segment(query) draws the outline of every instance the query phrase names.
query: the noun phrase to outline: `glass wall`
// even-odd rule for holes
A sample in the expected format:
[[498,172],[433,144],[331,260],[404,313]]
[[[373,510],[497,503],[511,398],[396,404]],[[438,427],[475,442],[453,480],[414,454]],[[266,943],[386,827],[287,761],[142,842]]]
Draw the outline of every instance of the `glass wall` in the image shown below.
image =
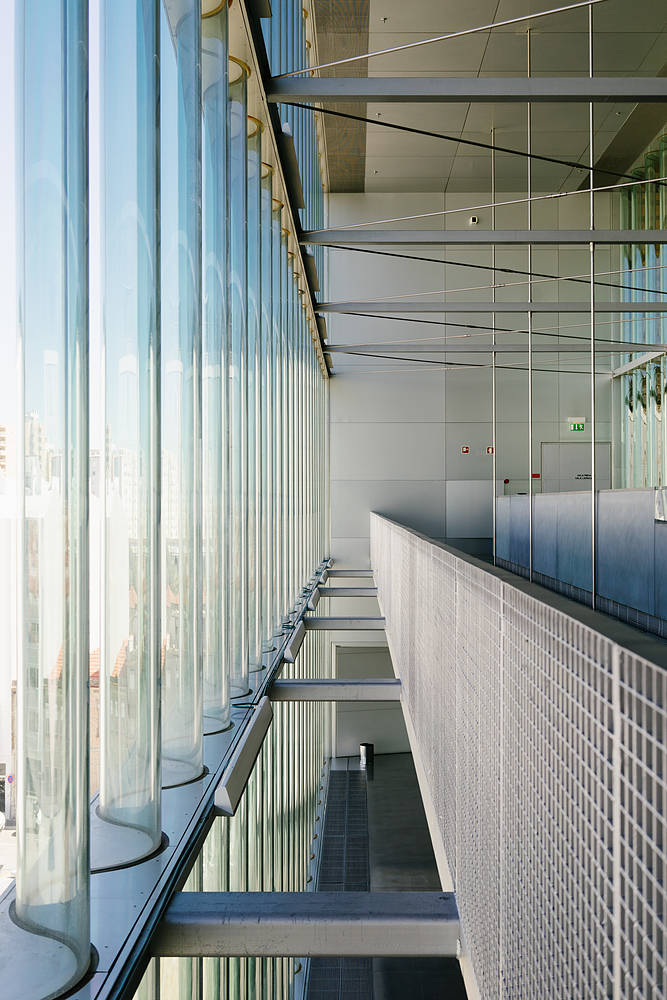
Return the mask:
[[230,434],[229,522],[231,534],[228,550],[229,603],[228,616],[231,632],[231,647],[230,672],[232,697],[245,696],[249,691],[248,614],[248,526],[246,515],[248,488],[248,383],[247,375],[248,343],[246,334],[248,293],[247,288],[247,249],[246,244],[247,222],[247,84],[250,68],[232,56],[229,88],[230,118],[229,168],[230,172],[229,206],[230,226],[228,297],[230,316],[230,356],[229,360]]
[[[186,891],[303,891],[312,886],[311,866],[316,821],[321,812],[327,738],[325,706],[314,703],[274,703],[274,719],[235,817],[216,819],[185,887]],[[292,959],[201,959],[201,993],[192,989],[200,970],[198,959],[163,959],[159,961],[161,995],[172,1000],[246,1000],[287,1000],[306,971]],[[327,673],[327,636],[321,632],[308,632],[296,663],[284,666],[282,677],[321,677]],[[156,972],[150,969],[137,999],[153,1000],[156,994],[148,991],[149,980]]]
[[[18,687],[18,864],[15,905],[9,921],[20,973],[3,975],[2,1000],[42,1000],[60,995],[88,971],[91,953],[91,906],[104,906],[93,890],[113,870],[143,862],[164,846],[162,799],[203,775],[205,751],[231,723],[232,699],[255,694],[264,662],[303,607],[304,588],[326,555],[323,516],[326,382],[294,239],[270,130],[248,112],[258,103],[258,82],[244,62],[228,55],[228,5],[196,0],[100,0],[100,61],[90,68],[101,98],[91,102],[91,120],[99,121],[100,143],[88,139],[88,28],[86,0],[19,1],[17,88],[20,126],[19,213],[19,351],[21,382],[17,460],[21,645]],[[215,824],[187,888],[304,888],[325,744],[322,707],[279,706],[237,818]],[[287,996],[294,974],[293,962],[176,962],[176,996]],[[89,254],[100,290],[99,370],[89,367]],[[311,677],[327,673],[328,647],[323,634],[309,634],[296,669]],[[95,172],[92,199],[100,199],[100,232],[88,225],[88,162]],[[170,972],[167,963],[141,986],[146,998]],[[316,146],[311,146],[302,182],[309,199]],[[91,801],[88,780],[98,753],[100,763]],[[89,377],[96,406],[92,433],[88,408]],[[93,935],[105,924],[105,913],[93,910]],[[101,595],[98,625],[96,602],[89,602],[89,584]]]
[[103,310],[104,401],[103,456],[97,455],[96,495],[103,509],[102,575],[106,581],[100,668],[100,779],[99,816],[114,827],[93,826],[91,863],[93,868],[131,861],[155,851],[161,841],[160,700],[160,569],[159,532],[160,469],[159,211],[158,190],[159,139],[158,18],[156,6],[146,0],[107,0],[103,5],[102,185],[103,193],[103,267],[105,292]]
[[160,66],[161,160],[160,188],[161,316],[161,446],[162,456],[161,556],[162,568],[162,727],[163,783],[168,786],[191,780],[203,772],[202,660],[201,401],[201,228],[200,207],[201,185],[201,18],[199,0],[165,0],[161,9]]
[[[667,483],[667,420],[663,419],[667,373],[667,363],[664,355],[643,360],[636,368],[621,376],[621,409],[622,487],[665,487]],[[663,135],[632,172],[634,180],[647,182],[622,189],[620,193],[620,228],[665,229],[667,223],[667,189],[664,183],[650,183],[658,178],[667,176],[667,135]],[[664,244],[625,245],[621,252],[623,285],[622,300],[629,302],[647,303],[661,301],[667,287],[667,274],[664,267]],[[661,313],[631,312],[622,325],[622,336],[625,341],[646,345],[649,354],[651,344],[664,343],[667,336],[667,321]],[[626,364],[638,356],[622,355],[621,363]]]
[[204,733],[214,732],[229,726],[229,673],[230,639],[226,616],[228,595],[225,556],[227,542],[228,506],[226,493],[229,479],[228,380],[226,375],[229,355],[227,297],[228,240],[229,234],[227,150],[229,139],[228,46],[227,9],[224,4],[215,6],[211,14],[202,14],[202,83],[203,117],[202,157],[203,279],[202,461],[203,539],[203,623]]
[[[17,498],[20,538],[19,613],[22,617],[18,658],[17,842],[18,854],[14,917],[18,926],[32,932],[2,950],[10,964],[15,947],[23,959],[22,983],[12,982],[11,973],[3,970],[3,994],[27,1000],[63,991],[85,973],[90,961],[88,771],[88,307],[87,6],[84,0],[55,0],[48,4],[17,4],[18,244],[18,326],[21,385],[17,423]],[[42,969],[44,980],[35,982],[33,969]]]

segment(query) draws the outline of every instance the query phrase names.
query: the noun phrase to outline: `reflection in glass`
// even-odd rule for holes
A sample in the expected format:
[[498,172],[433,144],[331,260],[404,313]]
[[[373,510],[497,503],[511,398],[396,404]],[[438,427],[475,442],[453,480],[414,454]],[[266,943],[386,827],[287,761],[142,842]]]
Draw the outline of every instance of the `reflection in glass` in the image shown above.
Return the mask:
[[[159,506],[160,472],[159,414],[158,197],[158,148],[157,9],[150,0],[105,0],[102,10],[103,248],[103,355],[105,362],[105,450],[97,494],[103,508],[104,620],[100,670],[100,734],[101,760],[99,816],[115,825],[109,832],[93,826],[92,867],[106,867],[143,857],[156,849],[161,841]],[[124,835],[119,826],[133,828]]]
[[201,623],[202,608],[201,553],[201,305],[200,150],[201,124],[200,70],[201,22],[199,0],[165,0],[161,10],[160,47],[161,128],[161,340],[162,374],[161,422],[162,443],[161,551],[162,629],[162,727],[163,785],[173,785],[196,778],[203,770],[203,731]]
[[227,157],[229,127],[227,7],[215,5],[213,13],[202,17],[203,177],[202,204],[203,230],[203,301],[202,461],[203,489],[203,680],[204,732],[216,732],[229,726],[229,634],[226,615],[226,571],[227,491],[229,461],[226,364],[228,359],[227,326],[227,290],[228,196]]
[[[87,5],[84,0],[53,0],[49,4],[17,3],[18,246],[19,324],[22,379],[18,418],[24,429],[17,481],[23,545],[21,564],[23,640],[19,645],[17,779],[18,783],[16,921],[27,930],[62,942],[64,948],[49,948],[49,995],[59,994],[84,974],[90,962],[89,878],[88,711],[89,640],[88,627],[88,441],[87,44]],[[42,952],[40,939],[25,934],[23,983],[3,969],[2,996],[26,1000],[44,996],[44,982],[30,985],[29,964]]]
[[248,606],[248,531],[247,518],[248,449],[247,342],[247,263],[246,242],[247,220],[247,92],[248,66],[230,56],[230,153],[229,158],[230,180],[229,210],[230,222],[229,271],[230,348],[229,355],[229,444],[230,448],[228,574],[228,617],[231,644],[230,671],[232,697],[247,694],[249,689]]

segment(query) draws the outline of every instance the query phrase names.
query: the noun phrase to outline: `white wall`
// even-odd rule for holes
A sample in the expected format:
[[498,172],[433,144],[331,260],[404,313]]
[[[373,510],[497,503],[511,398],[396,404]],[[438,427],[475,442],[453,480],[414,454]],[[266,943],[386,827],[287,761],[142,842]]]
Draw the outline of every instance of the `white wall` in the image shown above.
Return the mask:
[[[445,372],[432,365],[332,354],[335,374],[330,383],[331,554],[339,567],[361,567],[369,565],[369,511],[376,511],[435,538],[447,538],[471,552],[489,550],[492,519],[492,457],[485,451],[492,443],[492,375],[489,355],[448,355],[462,367]],[[442,263],[422,263],[334,249],[330,253],[329,301],[345,301],[404,295],[417,298],[423,293],[448,288],[448,300],[491,300],[491,290],[462,290],[491,283],[491,272]],[[542,442],[590,441],[590,382],[585,355],[556,374],[553,362],[534,372],[532,472],[541,473]],[[511,366],[497,371],[497,491],[515,493],[528,491],[528,384],[524,354],[498,356],[500,364]],[[330,223],[333,227],[488,202],[489,194],[372,194],[330,195]],[[443,325],[329,314],[329,344],[381,343],[443,337]],[[534,227],[586,228],[588,224],[587,199],[579,197],[535,204]],[[585,275],[589,266],[589,247],[534,250],[532,270],[555,274]],[[533,285],[534,300],[588,300],[587,284],[543,282]],[[602,374],[597,381],[597,440],[611,441],[611,378]],[[534,331],[561,323],[562,333],[588,336],[587,315],[549,314],[534,317]],[[527,248],[497,248],[495,266],[528,270]],[[448,261],[490,265],[490,249],[468,250],[453,247],[447,250]],[[499,210],[498,227],[525,226],[525,206]],[[523,284],[496,289],[497,301],[527,301],[527,286]],[[443,216],[394,224],[390,228],[443,228]],[[525,330],[526,313],[497,317],[497,327]],[[483,331],[447,326],[448,339],[460,332],[482,343],[489,338]],[[587,417],[587,432],[572,435],[566,418],[573,415]],[[596,212],[599,227],[608,223],[609,200],[602,194]],[[445,217],[447,228],[466,228],[470,213]],[[452,315],[455,322],[488,325],[492,317]],[[612,268],[609,251],[596,252],[597,270]],[[499,341],[526,344],[525,334],[498,334]],[[497,283],[521,282],[522,277],[497,273]],[[478,211],[480,228],[490,227],[490,212]],[[422,251],[423,257],[443,257],[441,249]],[[391,251],[419,254],[416,249],[387,247]],[[535,334],[535,343],[550,343],[552,338]],[[429,362],[442,360],[442,355],[421,355]],[[596,294],[603,299],[610,293],[600,286]],[[439,319],[427,314],[419,319]]]
[[[340,703],[335,706],[335,756],[358,756],[360,742],[374,743],[375,754],[409,752],[410,748],[400,703]],[[386,646],[354,646],[336,645],[335,672],[336,677],[357,678],[382,678],[395,676],[389,651]]]

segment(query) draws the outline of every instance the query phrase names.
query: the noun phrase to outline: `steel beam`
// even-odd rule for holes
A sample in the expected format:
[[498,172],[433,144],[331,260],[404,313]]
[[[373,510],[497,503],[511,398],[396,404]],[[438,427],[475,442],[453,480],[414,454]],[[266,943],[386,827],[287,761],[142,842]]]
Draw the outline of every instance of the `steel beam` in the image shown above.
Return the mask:
[[667,102],[667,79],[654,77],[612,78],[597,77],[555,78],[474,78],[412,77],[408,78],[370,77],[331,77],[327,78],[306,78],[272,79],[267,82],[266,98],[271,103],[289,102],[304,103],[486,103],[616,103]]
[[[377,597],[377,588],[373,587],[325,587],[319,589],[320,597]],[[377,350],[377,345],[374,346]]]
[[283,653],[283,659],[288,662],[295,662],[297,656],[305,637],[305,626],[303,618],[296,627]]
[[401,701],[401,680],[393,678],[359,679],[336,678],[337,679],[279,679],[274,681],[269,691],[270,701],[346,702],[370,701],[374,702]]
[[420,246],[426,248],[442,246],[537,245],[587,245],[591,243],[615,245],[632,244],[661,244],[665,238],[659,230],[486,230],[474,228],[469,230],[404,230],[400,229],[370,230],[360,229],[334,229],[317,232],[303,232],[298,239],[302,245],[337,245],[342,247],[353,245],[379,245],[386,246],[403,245]]
[[223,773],[221,780],[216,790],[214,800],[215,810],[219,815],[234,816],[273,717],[273,713],[269,700],[265,695],[254,709],[253,716]]
[[[410,354],[506,354],[526,353],[529,345],[510,343],[497,345],[474,342],[470,345],[460,344],[449,344],[434,346],[419,345],[415,347],[406,346],[402,347],[386,347],[377,344],[369,345],[352,345],[330,349],[331,353],[351,355],[377,353],[381,355],[397,355],[397,360],[405,360],[399,355]],[[532,348],[533,352],[547,354],[590,353],[590,344],[579,343],[568,346],[561,344],[534,344]],[[610,350],[616,353],[633,354],[644,353],[646,345],[627,344],[628,347],[598,343],[598,350]],[[364,594],[346,594],[344,596],[364,596]],[[320,596],[327,596],[326,591],[320,591]],[[534,331],[536,336],[540,331]]]
[[[333,302],[318,304],[315,310],[330,313],[425,313],[429,314],[460,313],[504,313],[581,313],[590,314],[590,301],[574,302],[479,302],[427,301],[413,302],[397,300],[371,301]],[[600,313],[614,314],[633,313],[658,313],[667,311],[667,302],[603,302],[595,302],[595,312]],[[326,354],[335,351],[336,347],[326,346]]]
[[[648,363],[654,362],[658,359],[664,356],[666,352],[662,351],[645,353],[629,362],[612,371],[612,377],[616,378],[624,374],[628,374],[644,366]],[[629,353],[624,351],[622,353]]]
[[303,620],[306,630],[384,630],[386,625],[385,619],[381,617],[313,617],[305,617]]
[[[327,577],[336,578],[373,578],[373,574],[372,570],[362,569],[329,569],[328,572]],[[324,576],[322,578],[322,582],[326,582]]]
[[416,892],[182,892],[175,895],[151,942],[151,954],[156,957],[377,957],[455,957],[460,936],[458,912],[453,892]]

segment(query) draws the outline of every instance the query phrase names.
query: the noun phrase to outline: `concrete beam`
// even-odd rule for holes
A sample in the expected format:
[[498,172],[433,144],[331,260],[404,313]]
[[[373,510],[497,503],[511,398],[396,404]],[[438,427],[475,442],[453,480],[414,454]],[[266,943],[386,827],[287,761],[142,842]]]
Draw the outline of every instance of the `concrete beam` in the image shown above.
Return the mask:
[[[326,303],[318,304],[315,310],[330,313],[421,313],[434,314],[457,313],[540,313],[590,313],[590,302],[479,302],[427,301],[413,302],[397,300],[375,301],[367,301]],[[667,311],[667,302],[603,302],[595,302],[595,312],[611,314],[640,313],[658,313]],[[325,350],[328,354],[337,349],[328,345]]]
[[313,617],[304,618],[303,620],[306,630],[333,630],[337,631],[346,630],[384,630],[386,625],[386,618],[376,617]]
[[401,701],[401,680],[393,678],[361,679],[341,679],[280,679],[273,682],[268,695],[271,701],[345,702],[356,702],[369,701],[374,702]]
[[612,78],[597,77],[553,78],[447,78],[411,77],[399,78],[365,77],[295,78],[272,79],[267,82],[267,100],[271,103],[285,102],[334,104],[339,103],[550,103],[614,103],[667,102],[667,79],[654,77]]
[[175,895],[151,942],[151,954],[156,957],[221,957],[236,956],[259,957],[455,957],[460,934],[458,913],[453,892],[360,892],[350,893],[318,892],[182,892]]
[[468,230],[388,230],[370,230],[362,229],[332,230],[317,232],[303,232],[298,241],[303,245],[337,245],[342,247],[353,245],[377,245],[386,246],[405,245],[426,247],[455,246],[524,245],[587,245],[591,243],[612,245],[662,243],[665,239],[664,232],[653,230],[485,230],[475,228]]

